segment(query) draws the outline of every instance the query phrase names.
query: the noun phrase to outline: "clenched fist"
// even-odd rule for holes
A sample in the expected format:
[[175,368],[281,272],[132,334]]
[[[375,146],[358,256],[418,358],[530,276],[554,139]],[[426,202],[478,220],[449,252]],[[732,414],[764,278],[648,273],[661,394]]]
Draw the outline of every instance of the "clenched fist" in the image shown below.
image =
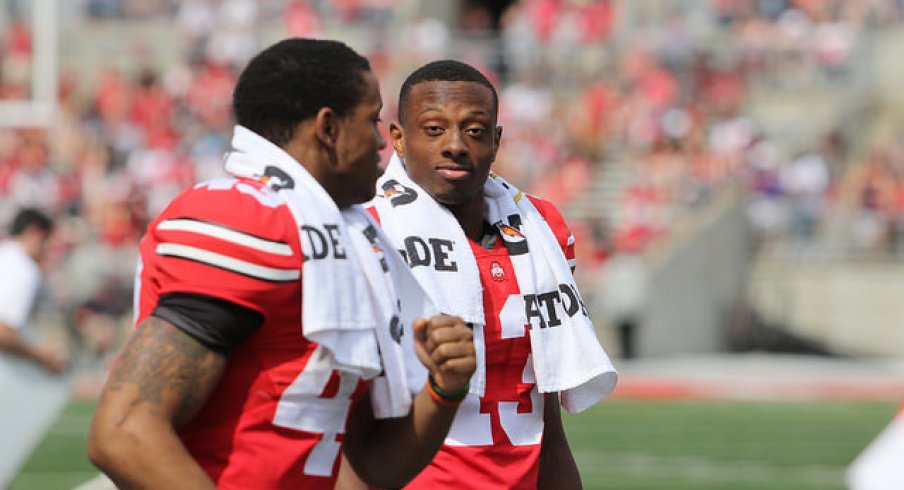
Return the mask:
[[471,329],[460,318],[442,314],[426,319],[420,318],[413,323],[415,350],[420,360],[427,368],[437,386],[445,392],[458,392],[467,386],[476,368],[476,358]]

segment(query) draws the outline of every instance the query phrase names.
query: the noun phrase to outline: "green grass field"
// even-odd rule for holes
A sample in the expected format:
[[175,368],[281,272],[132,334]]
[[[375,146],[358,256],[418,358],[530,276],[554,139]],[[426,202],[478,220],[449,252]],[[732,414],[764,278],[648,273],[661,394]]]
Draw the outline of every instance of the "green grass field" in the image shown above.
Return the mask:
[[[580,415],[564,415],[567,432],[587,489],[674,490],[842,490],[844,468],[891,418],[896,408],[894,403],[765,403],[667,402],[610,400]],[[85,458],[86,433],[93,407],[90,402],[76,402],[69,406],[11,486],[9,490],[60,490],[69,489],[96,474]]]

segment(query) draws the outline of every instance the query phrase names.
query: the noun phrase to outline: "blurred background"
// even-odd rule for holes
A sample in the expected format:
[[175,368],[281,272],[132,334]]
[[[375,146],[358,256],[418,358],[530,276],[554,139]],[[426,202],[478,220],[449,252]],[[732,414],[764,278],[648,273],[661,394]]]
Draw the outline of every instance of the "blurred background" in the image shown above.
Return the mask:
[[622,374],[613,399],[566,421],[587,488],[844,488],[844,468],[890,419],[904,389],[904,149],[904,92],[895,85],[904,73],[904,6],[901,0],[238,0],[0,0],[0,229],[21,206],[41,207],[58,221],[38,318],[42,332],[71,353],[73,401],[20,473],[12,488],[70,488],[93,475],[82,447],[93,404],[108,367],[131,326],[131,292],[138,242],[147,223],[177,194],[192,183],[222,175],[221,158],[231,139],[231,94],[238,72],[256,51],[287,35],[341,39],[369,58],[382,86],[385,122],[394,119],[399,85],[409,72],[427,61],[454,57],[478,67],[499,87],[504,138],[495,170],[515,184],[560,206],[578,240],[578,281],[602,341]]

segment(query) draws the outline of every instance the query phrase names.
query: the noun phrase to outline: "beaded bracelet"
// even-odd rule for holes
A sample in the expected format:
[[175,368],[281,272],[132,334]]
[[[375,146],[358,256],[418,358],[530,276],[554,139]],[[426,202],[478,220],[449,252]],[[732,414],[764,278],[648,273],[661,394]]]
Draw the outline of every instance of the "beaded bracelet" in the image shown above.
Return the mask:
[[429,376],[427,384],[428,392],[432,399],[439,405],[449,407],[455,407],[463,401],[467,395],[469,390],[469,384],[467,384],[461,389],[451,393],[443,391],[436,383],[432,376]]

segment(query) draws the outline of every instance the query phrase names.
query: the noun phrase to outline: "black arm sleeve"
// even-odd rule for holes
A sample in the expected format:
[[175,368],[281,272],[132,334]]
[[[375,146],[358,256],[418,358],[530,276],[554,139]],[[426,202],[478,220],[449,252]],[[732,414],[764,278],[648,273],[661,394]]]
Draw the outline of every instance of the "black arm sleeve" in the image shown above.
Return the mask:
[[225,300],[199,294],[185,293],[170,293],[161,296],[152,315],[171,323],[213,351],[228,356],[234,348],[258,330],[265,320],[261,313]]

